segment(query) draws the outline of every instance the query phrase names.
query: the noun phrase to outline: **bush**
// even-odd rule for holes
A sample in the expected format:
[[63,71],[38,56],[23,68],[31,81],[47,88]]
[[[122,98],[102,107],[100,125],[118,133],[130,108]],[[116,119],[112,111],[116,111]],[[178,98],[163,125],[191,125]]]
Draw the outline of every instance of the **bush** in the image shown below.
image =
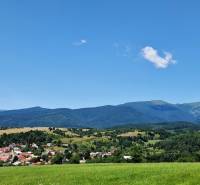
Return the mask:
[[51,163],[54,164],[62,164],[64,156],[62,155],[64,154],[58,153],[52,158]]

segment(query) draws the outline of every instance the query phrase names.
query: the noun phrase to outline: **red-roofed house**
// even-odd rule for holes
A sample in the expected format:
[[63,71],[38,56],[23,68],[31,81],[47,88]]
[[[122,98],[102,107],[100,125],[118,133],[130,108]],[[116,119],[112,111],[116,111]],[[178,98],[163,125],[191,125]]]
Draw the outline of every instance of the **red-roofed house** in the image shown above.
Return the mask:
[[11,159],[11,157],[10,153],[3,153],[1,154],[0,155],[0,161],[7,162]]
[[0,149],[0,153],[6,153],[10,152],[11,148],[9,147],[3,147],[1,148]]

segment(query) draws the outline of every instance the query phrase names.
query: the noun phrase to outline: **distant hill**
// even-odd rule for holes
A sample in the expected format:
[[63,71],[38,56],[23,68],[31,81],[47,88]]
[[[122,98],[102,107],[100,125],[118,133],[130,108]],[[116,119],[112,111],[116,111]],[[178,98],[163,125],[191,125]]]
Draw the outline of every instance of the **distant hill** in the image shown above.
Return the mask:
[[198,123],[199,121],[200,123],[200,102],[196,102],[194,103],[179,104],[177,106],[182,109],[182,110],[187,112],[193,115]]
[[47,126],[64,127],[88,127],[101,128],[110,127],[127,124],[155,123],[168,122],[175,122],[180,121],[191,122],[195,123],[200,122],[200,103],[173,104],[159,100],[152,101],[132,102],[114,106],[110,105],[90,108],[73,109],[63,108],[54,109],[50,109],[39,107],[28,108],[24,109],[14,110],[0,111],[0,126],[15,127]]

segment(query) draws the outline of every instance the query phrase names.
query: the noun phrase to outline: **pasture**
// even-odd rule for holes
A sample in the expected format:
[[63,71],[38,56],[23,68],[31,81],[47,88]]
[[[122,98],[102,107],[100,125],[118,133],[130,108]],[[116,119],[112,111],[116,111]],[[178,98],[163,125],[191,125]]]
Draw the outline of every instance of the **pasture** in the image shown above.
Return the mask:
[[200,184],[200,164],[196,163],[163,163],[157,164],[96,164],[74,165],[58,165],[40,166],[18,167],[8,167],[0,168],[0,184],[3,185],[196,185]]

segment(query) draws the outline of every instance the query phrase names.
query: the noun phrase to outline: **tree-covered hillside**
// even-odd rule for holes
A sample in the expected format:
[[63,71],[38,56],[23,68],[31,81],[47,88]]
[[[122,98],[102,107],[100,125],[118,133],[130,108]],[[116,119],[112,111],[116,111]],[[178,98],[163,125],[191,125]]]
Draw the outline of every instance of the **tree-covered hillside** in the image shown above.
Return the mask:
[[3,111],[0,112],[0,126],[17,127],[33,126],[70,127],[80,127],[103,128],[107,128],[119,125],[129,124],[144,123],[176,122],[177,121],[195,122],[199,122],[200,112],[200,103],[184,104],[171,104],[166,102],[160,101],[147,101],[145,102],[135,102],[112,106],[111,105],[98,107],[89,108],[73,109],[62,108],[56,109],[48,109],[39,107],[35,107],[26,109]]

